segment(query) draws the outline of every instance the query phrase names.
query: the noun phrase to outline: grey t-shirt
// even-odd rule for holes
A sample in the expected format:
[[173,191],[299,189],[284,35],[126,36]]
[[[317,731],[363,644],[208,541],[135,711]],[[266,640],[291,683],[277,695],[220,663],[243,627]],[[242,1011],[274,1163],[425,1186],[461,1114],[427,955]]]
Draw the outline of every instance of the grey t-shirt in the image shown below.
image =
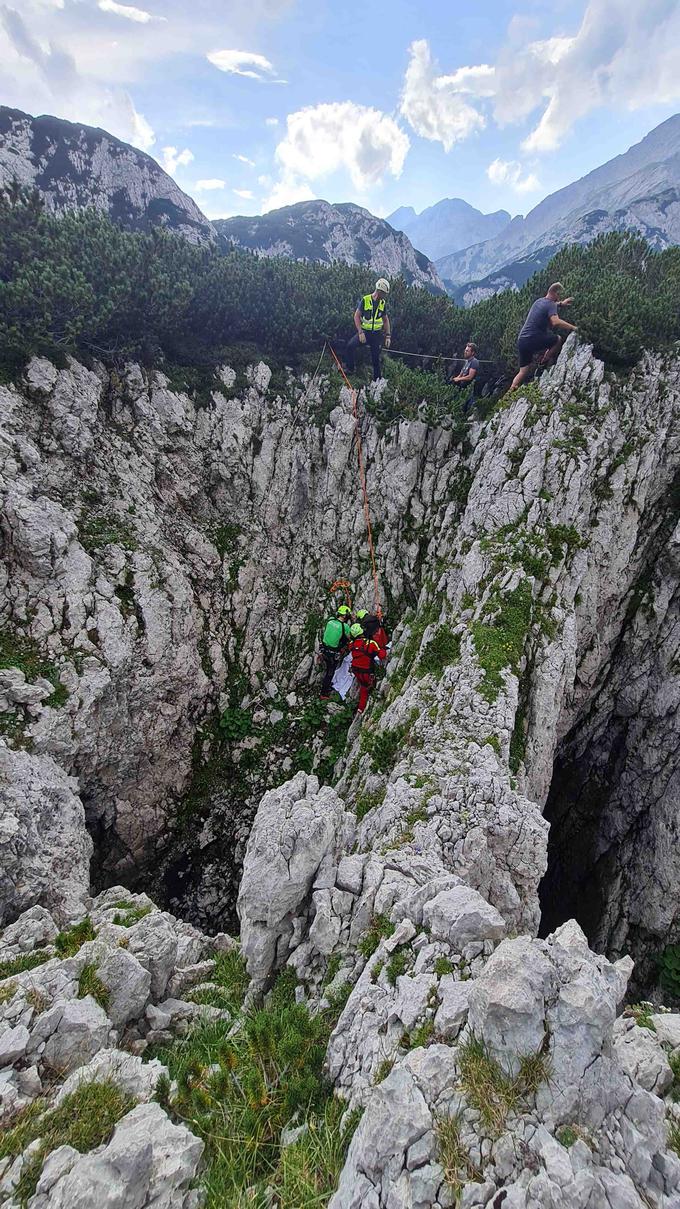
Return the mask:
[[521,339],[547,335],[551,329],[550,317],[558,314],[557,304],[549,298],[544,297],[535,301],[532,305],[519,335]]
[[472,358],[466,359],[459,373],[460,376],[464,376],[471,370],[479,371],[479,362],[477,358],[473,356]]

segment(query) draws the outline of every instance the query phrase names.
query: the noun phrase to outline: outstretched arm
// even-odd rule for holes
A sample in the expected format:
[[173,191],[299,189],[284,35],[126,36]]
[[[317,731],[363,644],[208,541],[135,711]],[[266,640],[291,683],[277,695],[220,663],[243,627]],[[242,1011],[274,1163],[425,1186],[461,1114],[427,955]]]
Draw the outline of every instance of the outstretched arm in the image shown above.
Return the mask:
[[557,315],[550,316],[550,323],[552,328],[557,328],[568,332],[577,331],[576,326],[563,320]]

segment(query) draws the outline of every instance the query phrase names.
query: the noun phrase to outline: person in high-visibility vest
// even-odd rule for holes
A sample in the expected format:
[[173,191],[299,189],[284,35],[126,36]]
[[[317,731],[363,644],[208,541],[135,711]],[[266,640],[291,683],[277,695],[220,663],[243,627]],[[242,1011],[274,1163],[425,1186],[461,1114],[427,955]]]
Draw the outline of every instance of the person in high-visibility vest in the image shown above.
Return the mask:
[[373,369],[373,381],[381,378],[380,353],[383,342],[386,349],[390,347],[391,337],[390,321],[386,311],[386,301],[390,288],[389,282],[384,278],[379,278],[373,292],[365,295],[359,299],[354,315],[355,334],[348,343],[345,355],[346,367],[349,373],[354,373],[356,362],[356,353],[359,345],[368,345],[371,353]]
[[319,662],[325,666],[324,675],[320,695],[322,700],[328,700],[330,696],[334,674],[339,664],[347,651],[350,639],[350,628],[352,620],[351,609],[346,605],[341,605],[337,610],[336,615],[328,619],[325,625],[319,651]]

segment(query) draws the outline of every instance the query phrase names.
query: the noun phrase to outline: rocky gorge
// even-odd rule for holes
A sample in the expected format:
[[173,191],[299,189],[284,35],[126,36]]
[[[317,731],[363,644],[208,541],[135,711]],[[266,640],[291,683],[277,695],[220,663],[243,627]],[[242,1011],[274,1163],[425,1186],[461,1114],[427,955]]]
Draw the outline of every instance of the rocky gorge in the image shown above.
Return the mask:
[[[0,1048],[2,1113],[14,1132],[14,1147],[0,1165],[0,1198],[11,1206],[87,1205],[94,1180],[105,1205],[200,1205],[204,1136],[180,1115],[172,1073],[156,1051],[208,1026],[236,1038],[282,978],[295,978],[295,1003],[330,1022],[323,1069],[356,1126],[330,1202],[334,1209],[365,1206],[680,1206],[680,1016],[636,1001],[654,982],[654,957],[678,939],[677,809],[679,668],[680,364],[673,354],[648,354],[627,377],[616,377],[572,338],[555,369],[466,429],[425,399],[417,415],[404,415],[388,380],[365,391],[362,427],[384,596],[394,633],[387,675],[360,728],[348,708],[320,711],[315,699],[314,641],[333,579],[344,575],[370,603],[370,570],[357,477],[352,400],[328,372],[300,379],[263,363],[223,368],[200,390],[161,372],[33,358],[21,380],[0,387],[3,592],[0,673],[2,744]],[[65,1099],[101,1085],[117,1100],[110,1130],[89,1150],[15,1133],[26,1112],[56,1112]],[[216,994],[220,969],[240,951],[250,982],[242,1008]],[[250,1199],[220,1199],[208,1183],[209,1204],[309,1204],[253,1181]],[[207,1094],[230,1066],[218,1054],[192,1074]],[[313,1127],[298,1119],[284,1145],[293,1152]]]

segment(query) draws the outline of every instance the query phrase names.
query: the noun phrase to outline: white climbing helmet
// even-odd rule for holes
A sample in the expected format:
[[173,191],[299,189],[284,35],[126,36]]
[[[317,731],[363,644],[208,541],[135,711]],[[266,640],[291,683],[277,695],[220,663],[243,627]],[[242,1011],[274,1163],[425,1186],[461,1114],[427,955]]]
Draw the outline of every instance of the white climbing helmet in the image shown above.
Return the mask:
[[379,278],[376,283],[375,288],[376,291],[380,291],[385,294],[389,294],[390,289],[390,285],[388,280],[384,278]]

